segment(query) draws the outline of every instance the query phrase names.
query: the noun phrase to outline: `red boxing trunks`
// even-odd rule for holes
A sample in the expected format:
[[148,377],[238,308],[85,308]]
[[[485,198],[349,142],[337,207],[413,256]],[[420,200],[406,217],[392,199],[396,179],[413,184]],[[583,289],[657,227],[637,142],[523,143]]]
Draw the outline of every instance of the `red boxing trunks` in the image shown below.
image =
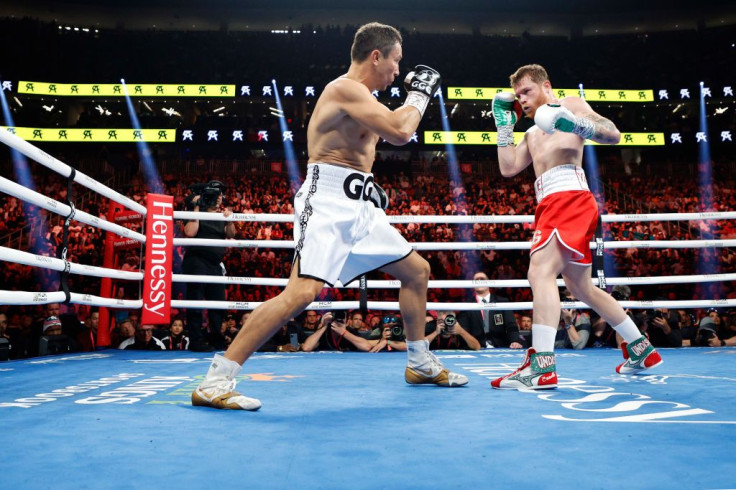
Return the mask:
[[589,190],[582,169],[575,165],[562,165],[548,170],[535,181],[535,188],[539,204],[535,213],[535,231],[533,236],[531,250],[532,254],[547,245],[554,235],[565,248],[572,252],[571,263],[587,266],[592,264],[590,244],[597,226],[598,214],[598,207],[594,197]]

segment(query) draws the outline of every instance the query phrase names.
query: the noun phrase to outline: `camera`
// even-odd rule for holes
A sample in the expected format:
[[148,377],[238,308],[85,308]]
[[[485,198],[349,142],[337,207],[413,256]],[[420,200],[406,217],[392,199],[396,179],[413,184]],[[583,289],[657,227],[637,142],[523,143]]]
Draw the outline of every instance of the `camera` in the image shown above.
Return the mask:
[[[195,183],[189,187],[192,193],[189,197],[188,195],[186,202],[189,209],[193,210],[195,206],[199,206],[200,210],[216,207],[218,198],[224,193],[226,187],[221,181],[213,180],[206,183]],[[195,196],[199,196],[199,201],[196,203],[192,202]]]
[[696,337],[695,342],[697,346],[705,347],[709,347],[709,341],[716,335],[714,331],[707,329],[699,329]]
[[391,337],[401,337],[405,334],[404,333],[403,327],[397,324],[391,327]]
[[457,322],[456,316],[452,314],[448,314],[445,318],[444,321],[445,327],[451,330]]
[[618,301],[625,301],[629,300],[629,297],[618,291],[614,291],[611,293],[611,297],[612,297]]
[[662,312],[658,310],[647,310],[646,315],[647,315],[647,319],[650,321],[656,318],[664,318],[664,316]]

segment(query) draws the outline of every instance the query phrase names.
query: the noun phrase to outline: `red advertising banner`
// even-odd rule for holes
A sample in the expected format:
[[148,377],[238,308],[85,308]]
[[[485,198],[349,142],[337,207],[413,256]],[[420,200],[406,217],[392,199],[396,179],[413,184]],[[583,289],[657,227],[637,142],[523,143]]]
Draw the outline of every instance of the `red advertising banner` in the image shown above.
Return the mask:
[[147,197],[146,242],[146,251],[143,284],[143,307],[141,320],[142,324],[168,324],[170,320],[170,305],[172,285],[173,231],[174,227],[173,214],[173,196],[168,196],[149,193]]

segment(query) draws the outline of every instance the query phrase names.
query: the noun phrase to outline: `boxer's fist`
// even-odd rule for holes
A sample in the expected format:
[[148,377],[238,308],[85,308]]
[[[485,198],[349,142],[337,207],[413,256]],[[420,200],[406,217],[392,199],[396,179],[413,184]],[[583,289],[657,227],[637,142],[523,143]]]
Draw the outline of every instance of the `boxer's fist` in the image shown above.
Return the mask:
[[500,92],[494,95],[492,103],[492,111],[496,126],[514,126],[521,116],[521,106],[512,93],[508,92]]
[[369,198],[374,205],[376,207],[385,211],[387,209],[389,202],[388,196],[385,192],[377,183],[373,182],[373,188],[369,194]]
[[585,118],[577,117],[570,111],[558,104],[547,104],[537,108],[534,118],[535,124],[541,129],[547,133],[551,134],[557,130],[564,132],[573,133],[578,135],[585,139],[590,138],[594,133],[594,126],[593,122]]
[[441,81],[441,76],[436,70],[424,65],[418,65],[405,77],[404,84],[405,88],[408,92],[417,91],[422,93],[431,98],[439,88]]
[[405,89],[409,92],[404,105],[410,105],[418,109],[421,115],[423,115],[431,97],[439,90],[441,81],[441,76],[436,70],[424,65],[417,65],[412,71],[408,73],[404,81]]

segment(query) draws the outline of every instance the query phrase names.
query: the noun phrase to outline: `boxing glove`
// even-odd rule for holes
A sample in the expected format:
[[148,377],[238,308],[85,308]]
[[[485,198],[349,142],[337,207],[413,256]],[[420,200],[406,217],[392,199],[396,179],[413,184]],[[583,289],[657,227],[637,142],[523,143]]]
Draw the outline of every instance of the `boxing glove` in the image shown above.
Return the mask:
[[547,104],[539,107],[536,111],[534,118],[535,123],[539,128],[547,133],[551,134],[557,130],[564,132],[573,133],[585,139],[591,138],[595,131],[593,122],[586,118],[575,116],[572,112],[558,104]]
[[408,93],[404,105],[410,105],[418,109],[422,117],[431,98],[440,89],[441,78],[440,74],[435,70],[425,65],[417,65],[412,71],[408,73],[404,81],[404,86]]
[[512,93],[508,92],[500,92],[494,95],[492,102],[492,112],[496,125],[498,133],[497,140],[497,145],[501,147],[513,145],[513,127],[516,123],[521,115],[521,106]]
[[369,198],[374,205],[376,207],[385,211],[387,209],[389,202],[389,198],[385,192],[377,183],[373,182],[373,188],[369,194]]

